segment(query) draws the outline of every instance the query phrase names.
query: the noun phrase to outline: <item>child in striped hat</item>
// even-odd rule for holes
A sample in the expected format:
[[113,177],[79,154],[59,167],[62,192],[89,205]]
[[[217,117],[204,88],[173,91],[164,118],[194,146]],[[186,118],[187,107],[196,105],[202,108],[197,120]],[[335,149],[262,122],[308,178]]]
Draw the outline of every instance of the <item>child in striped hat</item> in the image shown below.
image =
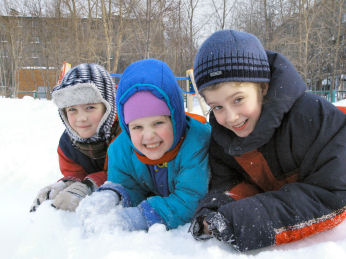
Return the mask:
[[53,89],[52,96],[53,102],[58,106],[59,114],[66,128],[60,139],[58,149],[59,161],[60,169],[63,175],[59,181],[44,188],[40,191],[35,199],[30,211],[35,211],[40,204],[46,200],[52,200],[52,206],[64,210],[74,211],[82,198],[93,192],[96,188],[104,183],[107,177],[107,149],[110,143],[120,131],[115,104],[116,88],[108,72],[102,66],[95,64],[80,64],[67,73],[60,84]]

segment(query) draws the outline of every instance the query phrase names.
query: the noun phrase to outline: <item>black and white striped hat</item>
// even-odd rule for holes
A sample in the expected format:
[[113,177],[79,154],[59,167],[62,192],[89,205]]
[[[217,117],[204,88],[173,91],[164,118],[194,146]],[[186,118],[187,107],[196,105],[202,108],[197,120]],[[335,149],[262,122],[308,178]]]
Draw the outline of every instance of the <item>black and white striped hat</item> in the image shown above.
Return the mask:
[[[66,127],[67,132],[73,140],[84,143],[93,143],[107,140],[110,136],[111,132],[111,128],[114,122],[116,115],[116,105],[115,107],[116,90],[115,86],[109,74],[104,67],[96,64],[80,64],[69,71],[64,77],[61,83],[54,88],[52,92],[52,99],[59,109],[59,113]],[[95,135],[86,139],[80,137],[72,128],[68,122],[64,108],[75,105],[97,103],[101,102],[106,106],[106,111],[100,122]]]

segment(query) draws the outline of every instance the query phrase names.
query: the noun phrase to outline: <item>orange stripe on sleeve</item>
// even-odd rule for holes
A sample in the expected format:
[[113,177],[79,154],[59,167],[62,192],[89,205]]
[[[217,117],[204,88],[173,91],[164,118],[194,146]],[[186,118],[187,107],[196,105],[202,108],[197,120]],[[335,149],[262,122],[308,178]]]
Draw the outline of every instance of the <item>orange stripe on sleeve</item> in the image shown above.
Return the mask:
[[287,243],[299,240],[311,235],[317,233],[330,229],[341,223],[346,217],[346,210],[345,212],[346,206],[340,211],[340,210],[329,215],[321,217],[320,219],[313,220],[307,221],[309,222],[302,223],[296,226],[285,228],[283,228],[276,230],[277,233],[275,237],[275,241],[276,245]]
[[337,106],[337,108],[338,108],[346,114],[346,107],[344,106]]

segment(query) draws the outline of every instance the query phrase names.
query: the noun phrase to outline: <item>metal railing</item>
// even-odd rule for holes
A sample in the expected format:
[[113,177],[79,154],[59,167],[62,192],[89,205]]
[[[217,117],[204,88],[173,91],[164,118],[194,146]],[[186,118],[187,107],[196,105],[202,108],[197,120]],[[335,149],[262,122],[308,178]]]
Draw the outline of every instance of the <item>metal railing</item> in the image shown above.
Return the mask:
[[312,93],[320,96],[328,100],[328,101],[333,103],[338,101],[341,100],[346,99],[346,91],[338,91],[334,90],[330,91],[313,91],[309,90],[306,92],[310,92]]

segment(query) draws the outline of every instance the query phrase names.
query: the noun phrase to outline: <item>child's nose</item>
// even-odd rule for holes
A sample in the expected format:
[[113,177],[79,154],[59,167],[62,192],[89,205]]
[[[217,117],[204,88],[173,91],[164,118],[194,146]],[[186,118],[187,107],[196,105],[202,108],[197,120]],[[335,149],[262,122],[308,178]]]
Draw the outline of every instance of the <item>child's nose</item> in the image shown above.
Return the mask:
[[150,129],[145,129],[144,132],[144,139],[148,140],[153,138],[155,134],[154,130]]
[[229,123],[233,123],[237,121],[239,117],[238,113],[234,110],[232,109],[228,109],[226,113],[226,122]]
[[86,121],[87,119],[87,114],[83,112],[80,112],[78,115],[78,120],[81,121]]

